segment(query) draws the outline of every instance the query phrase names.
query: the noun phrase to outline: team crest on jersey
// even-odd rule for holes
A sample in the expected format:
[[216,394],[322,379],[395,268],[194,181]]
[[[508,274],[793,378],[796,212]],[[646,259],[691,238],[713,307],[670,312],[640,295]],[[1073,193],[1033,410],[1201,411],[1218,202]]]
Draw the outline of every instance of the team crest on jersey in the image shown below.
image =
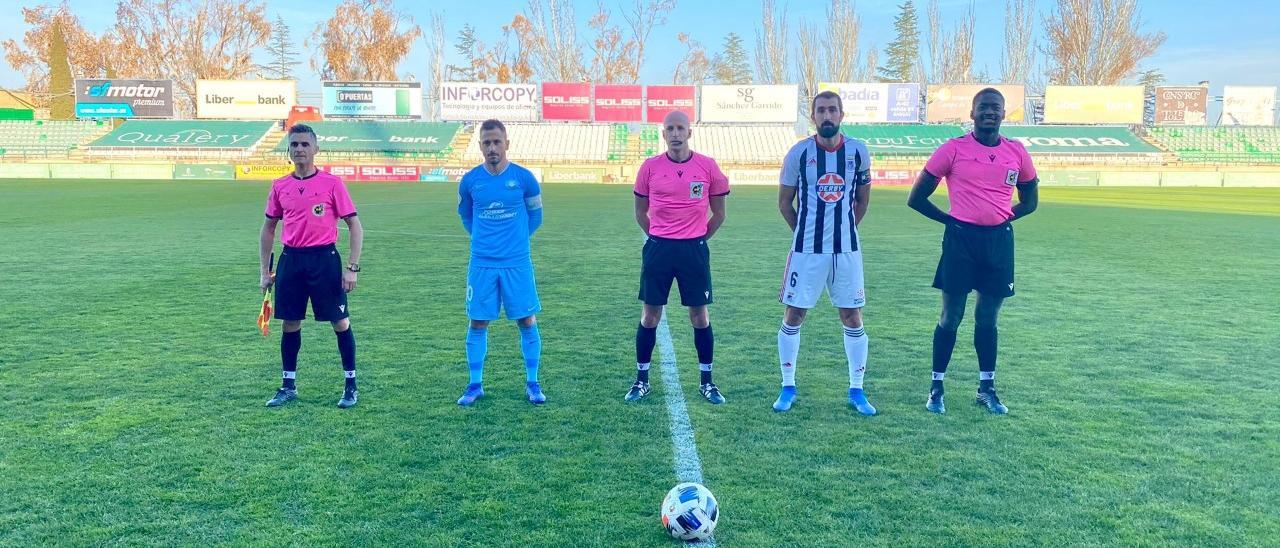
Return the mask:
[[690,199],[700,199],[704,196],[706,182],[695,181],[690,183]]
[[313,215],[320,217],[324,215],[325,209],[325,204],[315,204],[312,209]]
[[1013,186],[1017,184],[1018,170],[1008,170],[1007,173],[1005,183],[1006,185]]
[[515,180],[508,180],[506,183],[506,187],[509,189],[513,189],[517,188],[518,184]]
[[821,176],[818,180],[816,191],[819,198],[825,202],[832,203],[837,202],[843,198],[845,191],[845,181],[838,173],[828,173]]

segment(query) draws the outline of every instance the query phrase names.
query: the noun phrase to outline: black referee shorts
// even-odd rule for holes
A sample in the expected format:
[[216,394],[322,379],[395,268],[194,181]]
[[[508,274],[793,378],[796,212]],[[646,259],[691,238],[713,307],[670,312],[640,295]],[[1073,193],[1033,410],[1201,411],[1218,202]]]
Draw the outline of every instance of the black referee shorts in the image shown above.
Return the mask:
[[682,305],[689,307],[706,305],[712,302],[712,287],[709,250],[705,238],[683,239],[672,239],[650,236],[643,247],[639,297],[646,305],[657,306],[666,305],[673,280],[678,281]]
[[946,223],[942,245],[942,253],[932,286],[950,294],[967,294],[974,289],[984,295],[1005,298],[1014,295],[1014,234],[1010,223],[992,226],[983,226],[957,221]]
[[295,247],[285,246],[276,269],[275,298],[275,318],[288,321],[300,321],[305,319],[308,299],[316,321],[335,322],[348,317],[347,296],[342,287],[342,262],[335,244],[310,247]]

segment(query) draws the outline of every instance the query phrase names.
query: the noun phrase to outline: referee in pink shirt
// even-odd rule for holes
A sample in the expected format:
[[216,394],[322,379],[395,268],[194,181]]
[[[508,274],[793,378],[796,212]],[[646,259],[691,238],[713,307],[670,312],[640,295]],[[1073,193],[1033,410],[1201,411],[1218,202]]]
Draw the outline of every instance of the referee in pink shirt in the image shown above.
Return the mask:
[[682,305],[688,307],[700,369],[700,394],[713,404],[724,404],[724,398],[712,380],[713,350],[714,340],[707,307],[713,300],[710,258],[707,242],[726,219],[725,198],[729,193],[729,182],[713,158],[689,150],[688,141],[692,134],[688,115],[676,110],[664,117],[662,135],[667,144],[667,152],[644,161],[638,172],[634,188],[636,221],[648,237],[643,247],[639,298],[644,305],[636,336],[637,378],[625,396],[625,401],[638,401],[650,392],[648,375],[656,339],[656,330],[667,302],[673,280],[678,282]]
[[[973,132],[950,140],[937,149],[925,165],[909,195],[908,206],[945,225],[941,256],[932,286],[942,290],[942,312],[934,331],[932,386],[925,406],[931,412],[944,413],[943,382],[970,291],[977,290],[974,344],[979,364],[979,385],[976,402],[997,415],[1009,412],[997,395],[994,383],[998,345],[997,318],[1003,300],[1014,294],[1014,237],[1011,222],[1035,211],[1038,201],[1037,172],[1028,153],[1021,143],[1000,136],[999,129],[1005,114],[1005,102],[1001,92],[988,87],[975,94],[972,105]],[[951,212],[945,213],[928,200],[942,179],[946,179]],[[1018,195],[1018,204],[1011,204],[1015,188]]]
[[[345,376],[345,388],[337,407],[347,408],[357,404],[357,388],[355,376],[355,340],[350,324],[346,293],[355,290],[362,244],[362,228],[354,205],[343,182],[339,177],[317,170],[313,160],[318,150],[315,132],[306,125],[296,124],[287,132],[288,148],[295,172],[273,182],[265,210],[266,218],[260,236],[261,287],[264,291],[275,283],[275,318],[283,320],[281,351],[283,371],[283,385],[267,403],[269,407],[285,405],[297,398],[296,383],[297,358],[301,344],[301,328],[309,299],[315,320],[331,322],[337,338],[338,348]],[[280,238],[283,247],[274,281],[269,272],[269,262],[277,225],[282,219],[284,223]],[[348,262],[344,265],[336,247],[339,219],[345,220],[350,232]]]

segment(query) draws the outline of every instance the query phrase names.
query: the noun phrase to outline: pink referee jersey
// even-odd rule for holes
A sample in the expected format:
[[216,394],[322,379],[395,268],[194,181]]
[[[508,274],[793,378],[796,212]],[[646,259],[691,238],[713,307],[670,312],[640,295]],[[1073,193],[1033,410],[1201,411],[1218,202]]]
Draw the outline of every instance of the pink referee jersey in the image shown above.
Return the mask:
[[356,209],[340,177],[318,170],[314,175],[301,179],[291,174],[274,180],[266,205],[265,214],[268,218],[283,219],[284,223],[280,239],[283,244],[290,247],[308,247],[332,244],[338,240],[338,219],[357,215]]
[[729,181],[712,158],[695,152],[685,162],[675,162],[665,153],[647,159],[637,173],[634,194],[649,199],[650,235],[664,238],[679,239],[699,238],[706,235],[710,197],[729,195]]
[[999,225],[1013,218],[1012,199],[1015,185],[1036,180],[1037,172],[1027,151],[1021,143],[1000,136],[998,146],[990,147],[978,142],[970,132],[962,137],[950,139],[935,151],[923,168],[933,175],[946,180],[951,216],[961,221],[984,226]]

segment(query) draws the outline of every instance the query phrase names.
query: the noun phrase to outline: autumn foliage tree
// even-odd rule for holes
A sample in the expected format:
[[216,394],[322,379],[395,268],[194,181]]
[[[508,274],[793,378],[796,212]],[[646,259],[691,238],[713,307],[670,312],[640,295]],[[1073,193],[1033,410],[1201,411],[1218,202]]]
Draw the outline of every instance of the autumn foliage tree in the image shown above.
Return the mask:
[[1043,19],[1047,43],[1043,51],[1049,62],[1048,76],[1051,83],[1061,85],[1113,85],[1136,74],[1140,63],[1153,55],[1166,39],[1164,32],[1146,33],[1142,31],[1141,19],[1136,0],[1057,0],[1055,10]]
[[3,41],[4,57],[11,68],[24,76],[26,83],[24,90],[35,94],[37,106],[43,108],[47,106],[50,75],[50,48],[55,27],[60,29],[66,48],[66,58],[73,78],[85,78],[102,77],[105,73],[107,61],[114,46],[109,36],[96,36],[83,28],[79,20],[64,2],[56,7],[47,5],[21,9],[22,19],[30,28],[23,34],[21,42],[11,39]]
[[410,51],[414,42],[422,36],[422,30],[408,15],[396,10],[391,0],[344,0],[328,20],[318,25],[312,37],[317,49],[310,64],[324,79],[388,81],[398,80],[397,67]]

